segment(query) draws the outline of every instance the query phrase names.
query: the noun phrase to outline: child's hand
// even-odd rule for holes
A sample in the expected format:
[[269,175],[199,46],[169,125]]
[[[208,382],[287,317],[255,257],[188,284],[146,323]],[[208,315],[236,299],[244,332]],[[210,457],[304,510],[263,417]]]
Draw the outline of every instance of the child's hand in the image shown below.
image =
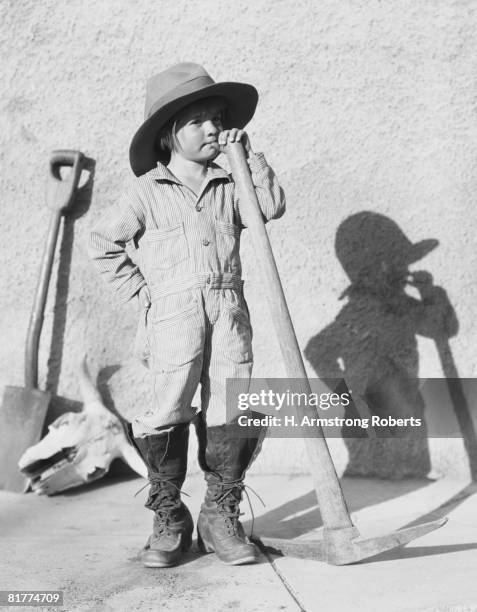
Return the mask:
[[147,285],[143,285],[136,295],[138,299],[137,303],[139,309],[143,310],[148,308],[151,304],[151,299],[149,289]]
[[248,158],[249,153],[252,152],[250,141],[247,133],[243,130],[235,128],[231,128],[233,129],[223,131],[219,134],[218,139],[219,146],[222,147],[226,146],[230,142],[242,142],[247,156]]

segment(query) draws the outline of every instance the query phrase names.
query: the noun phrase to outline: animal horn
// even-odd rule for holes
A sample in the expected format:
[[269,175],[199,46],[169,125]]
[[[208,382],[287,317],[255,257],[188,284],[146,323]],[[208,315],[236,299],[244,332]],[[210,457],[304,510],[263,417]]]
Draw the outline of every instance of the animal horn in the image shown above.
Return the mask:
[[147,468],[144,462],[140,457],[138,453],[128,441],[124,437],[124,441],[122,441],[119,449],[123,460],[138,474],[144,478],[148,478]]
[[87,355],[85,354],[80,361],[78,368],[78,379],[80,390],[80,392],[84,402],[84,411],[104,411],[105,409],[100,393],[93,384],[90,375],[87,364]]

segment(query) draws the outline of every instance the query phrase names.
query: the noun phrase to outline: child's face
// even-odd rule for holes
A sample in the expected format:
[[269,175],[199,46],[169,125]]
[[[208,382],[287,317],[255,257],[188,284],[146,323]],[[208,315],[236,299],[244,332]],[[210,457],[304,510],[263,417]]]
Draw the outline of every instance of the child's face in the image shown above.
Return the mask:
[[219,133],[223,130],[222,119],[224,105],[221,100],[213,98],[196,102],[190,105],[183,110],[177,120],[175,134],[175,143],[174,152],[183,158],[194,161],[205,162],[215,159],[220,153],[218,138]]

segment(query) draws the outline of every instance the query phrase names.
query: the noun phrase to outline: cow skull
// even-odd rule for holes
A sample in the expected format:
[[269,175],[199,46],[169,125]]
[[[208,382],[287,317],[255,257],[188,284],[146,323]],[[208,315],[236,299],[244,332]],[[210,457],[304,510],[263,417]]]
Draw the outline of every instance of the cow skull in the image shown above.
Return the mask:
[[92,383],[86,364],[86,359],[82,359],[79,369],[79,382],[84,404],[84,409],[80,413],[69,412],[62,415],[50,425],[48,433],[40,442],[26,450],[20,459],[18,464],[21,471],[30,477],[31,487],[36,493],[49,495],[96,480],[107,473],[113,460],[119,457],[141,476],[147,477],[147,468],[134,448],[129,444],[120,420],[103,405],[99,393]]

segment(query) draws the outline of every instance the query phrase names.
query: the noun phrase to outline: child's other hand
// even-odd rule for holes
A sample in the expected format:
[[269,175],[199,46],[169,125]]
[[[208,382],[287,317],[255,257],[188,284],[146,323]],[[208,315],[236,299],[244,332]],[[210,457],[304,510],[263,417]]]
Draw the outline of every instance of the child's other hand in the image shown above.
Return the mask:
[[242,142],[246,153],[247,158],[252,149],[249,138],[246,132],[243,130],[235,128],[230,129],[222,131],[218,137],[218,142],[220,147],[224,147],[230,142]]
[[137,294],[138,302],[138,308],[142,310],[149,308],[151,304],[151,299],[149,289],[146,284],[140,288]]

